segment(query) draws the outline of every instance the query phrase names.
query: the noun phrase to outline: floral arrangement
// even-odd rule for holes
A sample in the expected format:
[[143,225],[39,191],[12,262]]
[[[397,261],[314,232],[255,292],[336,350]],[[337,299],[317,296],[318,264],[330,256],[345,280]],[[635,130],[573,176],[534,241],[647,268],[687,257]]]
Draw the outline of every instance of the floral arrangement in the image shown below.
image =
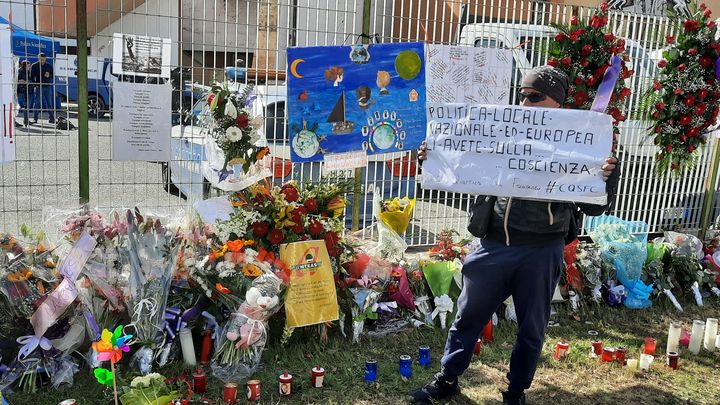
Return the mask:
[[239,91],[231,91],[229,82],[222,82],[214,85],[207,97],[207,103],[210,109],[210,114],[206,115],[210,134],[224,154],[224,161],[222,169],[219,173],[220,181],[228,177],[232,172],[228,165],[242,164],[243,171],[247,172],[251,166],[260,160],[270,152],[268,148],[255,145],[261,138],[259,130],[263,123],[263,116],[253,117],[249,108],[255,98],[252,86],[245,86]]
[[720,97],[720,72],[717,65],[720,45],[716,38],[717,29],[716,24],[710,17],[712,12],[703,3],[678,29],[679,33],[678,37],[667,36],[666,41],[670,47],[663,54],[663,59],[658,62],[661,77],[653,83],[653,92],[649,93],[648,98],[651,109],[651,127],[648,135],[660,149],[656,156],[657,162],[656,169],[661,173],[680,173],[683,169],[694,167],[699,148],[706,143],[708,128],[715,125],[720,111],[718,104]]
[[625,109],[625,99],[631,95],[631,89],[625,86],[624,81],[635,73],[625,65],[629,58],[625,53],[625,41],[607,30],[608,18],[607,12],[609,7],[608,3],[602,3],[588,20],[582,21],[576,16],[572,16],[570,24],[553,24],[558,31],[548,50],[548,64],[565,72],[568,76],[570,83],[568,94],[564,104],[565,108],[590,110],[594,101],[598,96],[598,90],[607,70],[612,67],[611,56],[616,55],[619,71],[618,79],[612,89],[607,110],[614,120],[614,139],[619,133],[618,124],[626,120]]
[[378,197],[382,195],[380,189],[376,188],[373,204],[374,208],[374,215],[377,221],[376,224],[378,231],[378,241],[377,245],[372,252],[385,258],[398,261],[407,249],[407,245],[403,236],[407,229],[410,223],[415,203],[415,199],[410,199],[407,197],[400,198],[396,197],[389,200],[382,200]]
[[123,405],[151,405],[170,404],[172,400],[176,397],[178,393],[171,384],[168,384],[166,379],[163,375],[156,373],[150,373],[150,374],[133,378],[128,387],[123,387],[123,393],[120,398]]
[[459,235],[456,230],[449,229],[445,229],[438,234],[437,239],[437,244],[429,250],[428,254],[430,259],[442,261],[453,261],[457,259],[462,262],[468,253],[468,249],[465,246],[467,241],[454,242],[454,236]]
[[352,185],[350,181],[335,182],[325,179],[318,183],[305,185],[302,189],[294,180],[278,187],[265,180],[235,194],[231,197],[233,204],[236,208],[229,221],[219,223],[217,229],[220,239],[226,239],[233,233],[238,239],[253,240],[257,247],[278,253],[281,244],[304,240],[324,240],[330,257],[337,259],[348,252],[348,247],[340,237],[344,230],[344,217],[345,203],[344,194],[351,190]]

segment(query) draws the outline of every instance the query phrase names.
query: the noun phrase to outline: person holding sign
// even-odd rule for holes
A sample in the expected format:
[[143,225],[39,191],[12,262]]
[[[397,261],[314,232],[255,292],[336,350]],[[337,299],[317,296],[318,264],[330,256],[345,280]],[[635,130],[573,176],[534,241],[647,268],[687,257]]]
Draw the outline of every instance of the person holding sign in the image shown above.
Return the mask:
[[[482,240],[481,246],[466,258],[463,268],[463,288],[457,303],[458,309],[456,318],[448,333],[441,369],[430,383],[410,394],[413,403],[427,403],[459,393],[458,378],[469,366],[478,337],[496,309],[509,296],[513,296],[518,324],[518,330],[508,372],[509,387],[503,394],[503,404],[525,404],[524,390],[531,386],[544,341],[545,331],[549,320],[551,300],[563,266],[563,250],[566,239],[574,239],[577,231],[575,216],[578,208],[587,215],[602,215],[610,206],[556,201],[545,201],[506,197],[478,196],[472,209],[468,230]],[[542,66],[531,71],[524,77],[519,94],[521,105],[527,107],[559,108],[567,96],[569,79],[564,73],[549,66]],[[616,158],[606,158],[602,169],[608,195],[608,202],[612,201],[617,185],[619,170]],[[417,152],[421,164],[430,152],[424,143]]]

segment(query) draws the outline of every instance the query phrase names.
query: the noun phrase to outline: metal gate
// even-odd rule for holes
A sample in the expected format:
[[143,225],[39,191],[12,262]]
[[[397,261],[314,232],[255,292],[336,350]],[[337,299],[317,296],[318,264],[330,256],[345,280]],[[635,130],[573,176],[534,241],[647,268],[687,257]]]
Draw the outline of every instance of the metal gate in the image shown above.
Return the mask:
[[[188,136],[198,125],[192,113],[213,81],[228,79],[255,84],[260,96],[254,109],[265,117],[264,132],[275,157],[273,168],[276,180],[315,181],[324,175],[320,163],[290,163],[285,89],[286,49],[291,46],[338,45],[359,41],[362,33],[381,42],[421,41],[514,49],[513,83],[518,83],[523,71],[546,61],[542,49],[551,38],[549,24],[568,20],[572,14],[585,15],[592,9],[555,3],[514,0],[375,0],[140,0],[76,1],[83,12],[78,13],[75,0],[14,1],[1,0],[0,13],[9,7],[16,23],[20,9],[33,15],[16,28],[52,43],[52,61],[55,65],[54,93],[59,101],[50,106],[42,106],[38,124],[16,129],[17,161],[2,165],[1,230],[15,232],[22,223],[37,227],[42,224],[44,207],[75,208],[84,199],[101,210],[137,206],[153,210],[189,210],[193,202],[213,193],[197,167],[203,151],[198,137]],[[676,181],[654,175],[653,147],[645,142],[642,127],[636,126],[648,112],[639,110],[641,91],[655,72],[655,62],[665,34],[671,34],[672,25],[666,18],[617,10],[610,14],[615,33],[628,39],[632,67],[636,73],[629,84],[634,91],[629,106],[632,118],[621,127],[621,148],[617,155],[622,163],[622,179],[613,214],[628,219],[646,221],[654,233],[670,227],[698,230],[711,159],[717,140],[714,136],[703,151],[696,170],[686,172]],[[112,157],[112,85],[121,79],[158,85],[157,80],[116,75],[112,70],[113,36],[120,33],[170,39],[170,80],[172,88],[173,128],[172,146],[173,158],[169,164],[115,161]],[[465,233],[470,196],[420,189],[421,171],[411,153],[379,155],[366,170],[348,171],[342,175],[359,179],[356,195],[349,197],[359,209],[356,214],[363,237],[373,237],[371,202],[377,187],[383,198],[408,195],[418,198],[413,223],[406,236],[411,245],[433,244],[438,231],[449,228]],[[81,130],[59,129],[49,122],[48,109],[76,126]],[[88,61],[88,89],[78,91],[76,70]],[[718,216],[718,183],[711,185],[711,218]],[[78,116],[85,92],[90,112],[86,123]],[[87,34],[88,57],[75,39],[78,32]],[[29,53],[12,57],[16,65],[23,59],[38,59]],[[499,39],[499,31],[514,33],[512,38]]]

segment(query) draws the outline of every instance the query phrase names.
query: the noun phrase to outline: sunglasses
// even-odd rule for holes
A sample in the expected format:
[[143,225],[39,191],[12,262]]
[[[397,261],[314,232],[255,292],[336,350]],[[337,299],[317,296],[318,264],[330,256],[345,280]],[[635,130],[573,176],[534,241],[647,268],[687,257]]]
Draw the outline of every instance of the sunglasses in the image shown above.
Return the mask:
[[542,101],[546,99],[548,95],[542,94],[544,93],[536,92],[528,93],[518,92],[518,97],[520,102],[522,102],[526,99],[533,103],[537,103]]

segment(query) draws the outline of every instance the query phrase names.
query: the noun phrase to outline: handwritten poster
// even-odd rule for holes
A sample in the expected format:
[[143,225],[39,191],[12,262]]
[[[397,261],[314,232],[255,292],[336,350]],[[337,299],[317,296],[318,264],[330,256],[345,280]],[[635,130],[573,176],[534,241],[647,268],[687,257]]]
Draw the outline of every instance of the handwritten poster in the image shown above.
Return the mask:
[[473,103],[503,105],[508,104],[512,69],[512,51],[507,49],[486,48],[435,44],[427,44],[426,55],[426,79],[427,103]]
[[170,77],[171,64],[171,39],[130,34],[119,33],[115,33],[113,37],[113,73],[122,75],[149,76],[168,78]]
[[422,187],[455,192],[605,204],[607,196],[601,168],[611,151],[612,137],[612,116],[589,111],[472,104],[428,104],[428,159],[423,165]]
[[322,161],[326,154],[360,151],[368,155],[393,152],[415,150],[425,137],[425,77],[424,44],[417,42],[344,46],[294,47],[288,49],[288,123],[290,130],[291,160],[295,162]]
[[171,95],[172,89],[170,85],[158,85],[122,82],[114,82],[113,87],[114,97],[112,128],[112,155],[114,160],[137,161],[169,161],[171,157]]
[[339,319],[339,309],[331,264],[324,241],[315,240],[281,245],[279,254],[281,260],[289,266],[291,272],[289,285],[285,303],[287,326],[291,328],[316,324]]

